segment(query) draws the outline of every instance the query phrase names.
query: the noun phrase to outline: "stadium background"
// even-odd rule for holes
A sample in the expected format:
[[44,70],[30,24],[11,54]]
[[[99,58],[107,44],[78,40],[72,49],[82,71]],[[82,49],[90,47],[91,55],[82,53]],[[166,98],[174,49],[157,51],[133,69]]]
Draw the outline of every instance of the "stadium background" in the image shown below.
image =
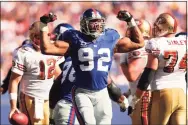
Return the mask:
[[[33,21],[39,20],[40,16],[46,13],[53,12],[57,15],[58,19],[57,21],[50,25],[51,29],[58,24],[63,22],[70,24],[77,29],[79,29],[79,18],[83,11],[88,8],[95,8],[103,12],[106,17],[106,27],[113,28],[117,30],[122,37],[125,33],[126,29],[126,23],[118,20],[116,17],[117,12],[123,9],[127,10],[133,14],[134,18],[140,18],[148,20],[152,24],[156,18],[160,13],[166,12],[170,13],[176,17],[178,22],[178,32],[183,32],[187,31],[186,27],[186,15],[187,17],[186,8],[186,2],[150,2],[94,2],[90,2],[1,2],[1,61],[0,59],[1,65],[0,64],[1,70],[1,84],[8,71],[11,66],[12,54],[13,50],[20,45],[21,45],[22,41],[28,38],[28,32],[29,26]],[[111,73],[113,79],[123,91],[126,91],[128,87],[128,83],[126,79],[122,74],[121,69],[117,65],[115,61],[112,66]],[[131,120],[127,115],[127,113],[121,113],[117,104],[113,103],[113,115],[112,124],[131,124]],[[9,101],[8,94],[4,94],[6,95],[1,96],[1,119],[0,125],[9,124],[8,120],[9,106]],[[118,63],[119,56],[117,55],[115,59],[116,59]]]

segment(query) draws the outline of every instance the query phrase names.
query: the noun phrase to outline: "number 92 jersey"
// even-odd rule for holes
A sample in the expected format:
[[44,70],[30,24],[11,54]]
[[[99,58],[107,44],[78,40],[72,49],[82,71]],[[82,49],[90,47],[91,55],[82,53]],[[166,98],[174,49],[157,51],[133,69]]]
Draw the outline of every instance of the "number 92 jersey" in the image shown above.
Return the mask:
[[69,41],[70,45],[68,54],[71,56],[72,60],[73,66],[76,72],[76,81],[75,85],[80,88],[82,88],[90,90],[100,90],[106,87],[107,83],[107,80],[108,72],[111,66],[113,53],[113,49],[116,43],[116,42],[119,38],[120,37],[117,31],[112,29],[106,29],[103,34],[98,37],[97,39],[93,40],[92,40],[86,35],[85,34],[75,30],[69,30],[65,32],[58,38],[61,40]]
[[149,41],[146,45],[146,51],[158,57],[159,62],[159,66],[153,82],[151,85],[151,89],[154,90],[159,90],[165,88],[181,88],[185,89],[186,88],[185,77],[185,72],[187,68],[187,56],[186,45],[187,43],[186,38],[182,37],[177,37],[167,38],[161,37],[163,38],[154,38],[150,40]]

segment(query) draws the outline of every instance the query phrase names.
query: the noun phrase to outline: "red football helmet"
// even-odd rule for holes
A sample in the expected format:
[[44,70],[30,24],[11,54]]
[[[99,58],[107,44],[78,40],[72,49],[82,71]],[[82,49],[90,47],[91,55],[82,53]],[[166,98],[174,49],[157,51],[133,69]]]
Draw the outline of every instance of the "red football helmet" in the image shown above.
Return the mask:
[[[135,21],[143,36],[148,38],[152,37],[151,36],[152,29],[150,24],[147,20],[141,19],[135,19]],[[130,29],[128,28],[126,32],[126,36],[130,38],[131,37],[130,34]]]
[[28,118],[25,114],[20,112],[20,113],[15,112],[12,116],[12,118],[10,120],[11,124],[16,125],[27,125],[28,123]]

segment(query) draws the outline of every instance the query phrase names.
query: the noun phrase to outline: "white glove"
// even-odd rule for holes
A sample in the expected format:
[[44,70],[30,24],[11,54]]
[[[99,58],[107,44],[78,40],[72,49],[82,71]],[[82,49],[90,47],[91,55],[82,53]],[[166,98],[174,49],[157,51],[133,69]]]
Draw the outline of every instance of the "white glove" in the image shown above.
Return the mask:
[[129,103],[127,98],[124,96],[124,99],[122,103],[119,103],[120,109],[121,112],[125,112],[128,107],[129,107]]
[[137,104],[140,99],[141,98],[136,97],[136,95],[130,95],[128,98],[129,106],[128,110],[131,110],[129,111],[128,111],[128,115],[130,115],[133,111],[135,108],[136,103]]

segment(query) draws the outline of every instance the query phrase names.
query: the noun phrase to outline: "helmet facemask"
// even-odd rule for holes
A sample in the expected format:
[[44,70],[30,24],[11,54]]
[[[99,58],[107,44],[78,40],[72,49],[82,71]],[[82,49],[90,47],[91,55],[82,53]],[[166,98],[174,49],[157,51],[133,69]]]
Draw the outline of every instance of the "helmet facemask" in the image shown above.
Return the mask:
[[105,19],[103,18],[90,19],[82,18],[81,21],[80,26],[81,24],[81,31],[87,35],[89,35],[93,37],[93,38],[97,38],[99,36],[104,32],[105,26]]

